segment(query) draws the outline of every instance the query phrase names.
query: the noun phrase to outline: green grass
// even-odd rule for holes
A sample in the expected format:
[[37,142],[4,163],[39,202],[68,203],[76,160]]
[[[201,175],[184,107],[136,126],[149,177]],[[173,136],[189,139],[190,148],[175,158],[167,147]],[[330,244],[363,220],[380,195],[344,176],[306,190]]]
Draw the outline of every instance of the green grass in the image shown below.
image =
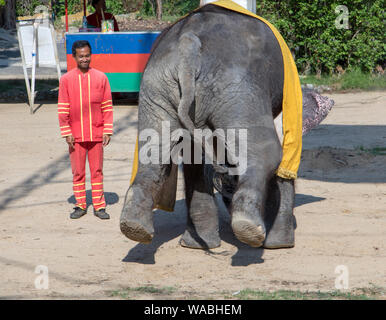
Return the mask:
[[177,290],[173,287],[163,287],[159,288],[152,286],[140,286],[142,287],[128,288],[122,289],[109,292],[109,295],[113,297],[119,297],[125,299],[131,299],[129,298],[135,299],[138,294],[162,295],[169,295],[175,292]]
[[178,292],[176,288],[172,287],[163,287],[159,288],[151,285],[131,288],[126,288],[107,292],[108,296],[113,297],[117,297],[123,299],[140,299],[142,295],[149,295],[155,298],[170,299],[174,299],[173,293],[177,293],[179,297],[182,294],[187,300],[198,300],[202,299],[211,300],[221,299],[240,300],[376,300],[385,298],[385,289],[381,287],[371,284],[371,287],[365,288],[358,288],[348,291],[342,291],[336,290],[327,292],[313,291],[278,290],[274,291],[257,290],[248,288],[241,290],[236,293],[231,293],[227,291],[216,292],[209,295],[211,296],[202,296],[197,292]]
[[363,153],[368,153],[376,156],[379,155],[386,155],[386,147],[377,147],[371,148],[369,149],[362,146],[358,146],[354,148],[359,152]]
[[318,77],[314,75],[303,76],[300,78],[301,84],[312,84],[318,86],[322,85],[329,86],[334,91],[357,90],[386,90],[386,75],[377,75],[369,73],[364,73],[357,69],[353,69],[353,70],[345,72],[342,76],[334,75],[329,76],[325,75]]
[[377,299],[378,295],[380,294],[379,291],[365,291],[368,289],[360,289],[358,293],[336,291],[326,292],[314,291],[316,292],[306,292],[287,290],[280,290],[271,292],[249,289],[243,289],[238,293],[231,296],[225,296],[226,299],[253,300],[372,300]]

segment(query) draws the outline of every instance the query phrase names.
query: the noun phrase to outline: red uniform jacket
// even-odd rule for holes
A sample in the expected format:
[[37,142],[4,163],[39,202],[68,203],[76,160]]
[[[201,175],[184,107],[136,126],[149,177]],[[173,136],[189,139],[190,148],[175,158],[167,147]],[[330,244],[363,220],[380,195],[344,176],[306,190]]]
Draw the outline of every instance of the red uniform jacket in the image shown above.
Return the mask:
[[[86,17],[88,24],[93,26],[97,28],[101,28],[101,26],[102,16],[98,14],[96,12]],[[113,20],[114,22],[114,31],[117,32],[119,31],[119,28],[116,20],[114,16],[110,13],[104,12],[105,19],[108,20]]]
[[113,132],[113,110],[110,86],[107,77],[104,73],[90,67],[88,72],[83,74],[77,67],[61,77],[59,87],[58,109],[59,123],[62,137],[68,136],[72,134],[76,142],[94,141],[98,142],[103,140],[103,134],[107,134],[111,135]]

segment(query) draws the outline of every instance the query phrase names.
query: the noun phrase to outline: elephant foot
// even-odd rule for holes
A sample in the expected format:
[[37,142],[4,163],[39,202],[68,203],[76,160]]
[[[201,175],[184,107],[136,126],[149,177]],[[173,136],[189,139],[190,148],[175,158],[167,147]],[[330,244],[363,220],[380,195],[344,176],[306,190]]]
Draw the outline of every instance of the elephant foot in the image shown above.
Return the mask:
[[272,227],[269,231],[265,242],[264,243],[263,247],[269,249],[290,248],[294,247],[295,243],[294,234],[294,217],[292,213],[278,214]]
[[244,217],[237,217],[237,213],[234,212],[231,225],[234,233],[237,238],[242,242],[247,244],[253,247],[261,247],[265,239],[266,233],[265,228],[263,224],[256,224],[252,221]]
[[211,249],[219,247],[221,245],[221,241],[218,232],[212,234],[208,236],[199,236],[196,231],[192,230],[186,230],[184,234],[181,237],[179,242],[182,247],[185,247],[195,249]]
[[154,231],[147,230],[144,226],[137,222],[133,221],[129,221],[121,220],[120,223],[120,229],[123,234],[128,238],[134,241],[136,241],[142,243],[147,244],[151,243],[152,240],[154,235]]
[[130,187],[127,193],[120,219],[120,230],[127,238],[141,243],[148,244],[152,241],[154,235],[153,216],[151,209],[151,201],[144,197],[142,190],[138,188],[134,188]]

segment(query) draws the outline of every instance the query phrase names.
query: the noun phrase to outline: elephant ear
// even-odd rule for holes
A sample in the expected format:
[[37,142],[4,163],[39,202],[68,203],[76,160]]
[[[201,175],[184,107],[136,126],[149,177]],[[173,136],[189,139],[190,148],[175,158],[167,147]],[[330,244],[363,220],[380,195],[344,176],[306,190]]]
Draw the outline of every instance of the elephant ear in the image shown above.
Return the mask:
[[308,92],[303,92],[303,122],[302,131],[303,135],[307,134],[310,131],[316,127],[326,118],[328,114],[331,110],[334,104],[334,100],[325,96],[323,96],[318,93],[314,91],[310,91]]

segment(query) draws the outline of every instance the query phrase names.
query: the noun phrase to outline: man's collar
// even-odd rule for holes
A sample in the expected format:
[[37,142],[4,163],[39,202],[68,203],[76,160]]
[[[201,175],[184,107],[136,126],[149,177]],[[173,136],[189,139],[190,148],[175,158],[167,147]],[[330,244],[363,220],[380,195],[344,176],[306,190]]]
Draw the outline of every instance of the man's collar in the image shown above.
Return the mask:
[[83,73],[77,66],[76,70],[77,69],[78,74],[88,74],[92,68],[90,66],[87,71],[88,72]]

